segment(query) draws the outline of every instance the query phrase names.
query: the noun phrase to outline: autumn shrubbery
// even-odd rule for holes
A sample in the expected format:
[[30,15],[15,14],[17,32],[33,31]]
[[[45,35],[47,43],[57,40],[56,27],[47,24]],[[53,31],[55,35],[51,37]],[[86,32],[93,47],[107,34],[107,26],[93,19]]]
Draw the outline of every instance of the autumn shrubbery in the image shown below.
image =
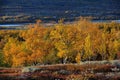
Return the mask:
[[46,27],[40,24],[40,21],[33,25],[29,25],[27,30],[1,30],[0,33],[0,55],[4,56],[0,58],[1,63],[2,66],[17,67],[33,65],[48,64],[67,63],[80,63],[81,61],[94,60],[109,60],[118,59],[119,57],[118,58],[120,51],[120,24],[118,23],[113,22],[109,23],[94,23],[85,19],[80,18],[82,19],[72,24],[64,24],[60,21],[61,22],[57,24],[50,27]]

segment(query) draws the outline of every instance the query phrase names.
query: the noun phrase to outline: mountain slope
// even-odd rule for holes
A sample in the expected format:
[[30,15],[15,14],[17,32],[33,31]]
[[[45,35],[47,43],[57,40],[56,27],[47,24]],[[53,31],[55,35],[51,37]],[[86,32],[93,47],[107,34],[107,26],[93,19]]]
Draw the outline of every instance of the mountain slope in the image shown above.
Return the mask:
[[[17,16],[19,18],[17,19],[23,21],[21,20],[29,21],[30,20],[34,21],[36,19],[41,19],[46,21],[47,20],[57,20],[61,18],[64,18],[68,20],[71,20],[77,17],[82,16],[92,16],[96,18],[94,19],[120,19],[120,1],[118,0],[1,0],[0,5],[0,16]],[[9,17],[8,18],[9,21],[15,21],[14,18],[16,17],[12,17],[12,19]],[[21,19],[20,17],[22,17],[22,20]],[[1,19],[0,19],[1,21],[3,20]],[[6,22],[6,19],[5,20]]]

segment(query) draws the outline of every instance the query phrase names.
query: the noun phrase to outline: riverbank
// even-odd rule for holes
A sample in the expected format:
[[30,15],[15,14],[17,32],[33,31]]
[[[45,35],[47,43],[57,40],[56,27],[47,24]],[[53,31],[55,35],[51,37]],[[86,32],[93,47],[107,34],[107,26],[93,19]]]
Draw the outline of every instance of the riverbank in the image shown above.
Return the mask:
[[[13,22],[15,23],[1,23],[0,25],[0,29],[3,30],[11,30],[22,29],[26,29],[28,25],[32,24],[36,24],[34,23],[17,23]],[[120,23],[120,20],[92,20],[92,22],[97,23],[106,23],[113,22]],[[42,22],[41,24],[44,26],[48,27],[49,26],[53,26],[59,23],[52,21],[54,22],[50,21],[52,22],[45,22],[47,23]],[[77,21],[72,21],[70,22],[64,22],[64,24],[73,24]]]
[[[118,68],[117,64],[119,64],[120,65],[120,61],[118,60],[112,60],[107,62],[111,62],[109,63],[104,63],[107,61],[95,61],[93,62],[93,61],[86,64],[87,63],[83,64],[61,64],[45,65],[32,66],[21,68],[0,68],[0,79],[3,80],[11,80],[9,79],[14,80],[71,80],[75,79],[80,80],[86,79],[93,80],[119,80],[120,78],[120,66]],[[95,65],[94,63],[95,62]],[[102,64],[99,64],[100,63]]]

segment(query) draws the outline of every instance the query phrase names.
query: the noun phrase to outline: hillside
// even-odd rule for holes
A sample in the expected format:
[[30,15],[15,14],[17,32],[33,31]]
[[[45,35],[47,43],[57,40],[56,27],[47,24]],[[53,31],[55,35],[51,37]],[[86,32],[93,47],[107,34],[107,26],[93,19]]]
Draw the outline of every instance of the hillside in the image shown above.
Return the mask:
[[67,20],[73,20],[77,17],[82,16],[93,16],[95,20],[96,19],[120,19],[120,1],[118,0],[46,0],[48,1],[44,0],[0,0],[0,22],[28,22],[32,21],[32,22],[36,20],[36,19],[40,19],[46,21],[51,21],[51,20],[55,21],[60,19],[61,18],[65,18]]

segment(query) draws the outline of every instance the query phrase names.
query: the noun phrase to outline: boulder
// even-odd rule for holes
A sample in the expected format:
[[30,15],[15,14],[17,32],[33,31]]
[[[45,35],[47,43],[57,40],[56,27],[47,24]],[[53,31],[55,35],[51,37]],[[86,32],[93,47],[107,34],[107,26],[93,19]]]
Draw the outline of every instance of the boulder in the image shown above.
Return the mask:
[[30,67],[25,67],[22,69],[22,73],[24,73],[35,72],[41,70],[40,68]]

